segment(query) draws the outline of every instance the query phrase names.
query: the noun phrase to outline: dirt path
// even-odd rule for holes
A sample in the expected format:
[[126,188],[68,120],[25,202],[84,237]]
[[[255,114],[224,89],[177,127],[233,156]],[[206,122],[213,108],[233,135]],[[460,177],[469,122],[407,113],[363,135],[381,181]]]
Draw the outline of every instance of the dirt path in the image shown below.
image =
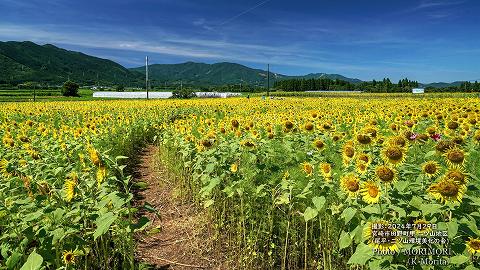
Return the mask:
[[139,214],[148,217],[152,223],[145,232],[136,236],[137,243],[136,256],[138,260],[149,264],[159,269],[231,269],[225,262],[225,258],[220,246],[213,238],[213,233],[209,228],[208,223],[202,210],[189,203],[185,203],[175,197],[175,187],[174,182],[165,167],[160,164],[158,153],[158,148],[151,146],[143,150],[137,170],[136,181],[146,188],[138,191],[136,195],[136,205],[142,205],[147,203],[157,210],[161,218],[153,213],[144,211]]

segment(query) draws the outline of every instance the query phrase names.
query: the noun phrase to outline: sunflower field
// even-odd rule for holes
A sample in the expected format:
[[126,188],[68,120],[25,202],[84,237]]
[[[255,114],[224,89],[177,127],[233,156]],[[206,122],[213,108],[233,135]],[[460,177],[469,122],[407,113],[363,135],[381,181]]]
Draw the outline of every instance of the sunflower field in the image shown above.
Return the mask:
[[288,98],[280,100],[245,99],[241,98],[197,100],[67,102],[3,104],[0,110],[0,218],[0,269],[135,269],[133,233],[145,227],[147,221],[133,218],[138,209],[132,207],[131,180],[126,171],[135,159],[136,151],[146,143],[154,142],[160,145],[162,159],[175,174],[183,198],[192,200],[207,210],[210,220],[226,250],[243,269],[480,269],[480,230],[480,104],[478,98],[375,98],[341,97],[335,98]]

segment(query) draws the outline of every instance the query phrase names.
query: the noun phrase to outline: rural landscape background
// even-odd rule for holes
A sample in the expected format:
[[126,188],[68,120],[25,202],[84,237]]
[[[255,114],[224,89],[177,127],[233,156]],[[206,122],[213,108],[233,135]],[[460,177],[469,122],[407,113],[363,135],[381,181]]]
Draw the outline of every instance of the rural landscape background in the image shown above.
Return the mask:
[[232,2],[213,0],[127,0],[79,1],[57,0],[0,0],[0,265],[0,269],[329,269],[452,269],[480,270],[480,87],[478,3],[472,0],[343,1],[319,1],[251,0]]

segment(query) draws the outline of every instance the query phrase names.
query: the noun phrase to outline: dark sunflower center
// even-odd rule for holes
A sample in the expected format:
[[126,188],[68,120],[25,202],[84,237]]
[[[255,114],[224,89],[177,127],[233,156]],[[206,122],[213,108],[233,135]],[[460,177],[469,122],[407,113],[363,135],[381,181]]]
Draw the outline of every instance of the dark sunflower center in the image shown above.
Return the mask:
[[447,158],[453,163],[459,164],[457,163],[462,163],[464,159],[464,154],[460,151],[456,151],[457,150],[453,151],[452,150],[449,154],[448,152]]
[[405,146],[406,142],[405,139],[404,139],[400,137],[399,137],[395,140],[395,144],[401,146],[401,147]]
[[323,148],[324,147],[324,143],[322,141],[318,140],[315,142],[315,146],[319,149]]
[[436,150],[437,150],[444,153],[445,152],[449,149],[453,147],[453,142],[449,141],[440,141],[436,146]]
[[457,122],[451,121],[453,122],[450,122],[447,124],[448,128],[453,130],[458,128],[459,124]]
[[288,130],[289,129],[293,128],[293,123],[289,121],[287,121],[285,122],[285,126]]
[[245,142],[245,146],[250,147],[252,147],[256,145],[252,142],[250,141],[246,141],[248,142]]
[[373,186],[369,186],[368,189],[368,193],[370,197],[375,198],[377,197],[379,192],[378,188],[372,185]]
[[362,155],[362,157],[361,155],[359,159],[365,162],[366,163],[370,162],[369,161],[369,160],[368,156],[364,155]]
[[348,180],[350,181],[347,181],[346,185],[347,189],[351,192],[355,192],[359,190],[359,185],[357,181],[353,180]]
[[382,167],[377,170],[377,175],[382,181],[387,182],[391,182],[394,178],[394,173],[391,169],[384,167]]
[[447,174],[447,178],[451,179],[455,181],[460,181],[458,182],[463,183],[465,179],[465,176],[461,173],[456,171],[452,171]]
[[234,119],[234,120],[231,121],[232,127],[237,128],[239,127],[239,122],[238,121]]
[[426,173],[431,174],[435,174],[437,171],[437,167],[436,165],[432,163],[428,163],[428,165],[427,163],[424,169]]
[[367,168],[365,164],[364,163],[360,163],[358,166],[359,170],[361,171],[365,171]]
[[397,161],[402,159],[403,155],[402,151],[400,149],[396,148],[388,148],[386,152],[386,156],[391,160]]
[[313,129],[313,124],[312,123],[308,123],[305,125],[305,129],[309,131]]
[[444,183],[439,186],[439,193],[443,196],[450,197],[454,197],[458,195],[459,191],[459,190],[458,186],[453,183],[449,182],[445,183]]
[[352,158],[354,155],[354,149],[351,147],[346,147],[344,152],[347,157]]
[[369,144],[371,142],[371,138],[368,136],[363,134],[359,134],[358,136],[357,134],[357,141],[362,144]]
[[202,140],[201,144],[206,147],[208,147],[212,146],[212,143],[208,140]]
[[475,250],[480,250],[480,240],[474,240],[470,241],[470,247]]

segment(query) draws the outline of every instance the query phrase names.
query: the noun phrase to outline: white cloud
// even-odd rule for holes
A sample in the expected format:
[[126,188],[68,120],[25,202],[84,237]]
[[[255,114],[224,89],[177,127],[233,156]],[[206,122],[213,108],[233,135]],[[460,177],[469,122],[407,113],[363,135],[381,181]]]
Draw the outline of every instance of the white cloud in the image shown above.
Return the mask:
[[441,7],[449,6],[458,5],[462,4],[466,2],[466,0],[453,1],[445,0],[422,0],[416,8],[415,6],[415,10],[425,9]]

